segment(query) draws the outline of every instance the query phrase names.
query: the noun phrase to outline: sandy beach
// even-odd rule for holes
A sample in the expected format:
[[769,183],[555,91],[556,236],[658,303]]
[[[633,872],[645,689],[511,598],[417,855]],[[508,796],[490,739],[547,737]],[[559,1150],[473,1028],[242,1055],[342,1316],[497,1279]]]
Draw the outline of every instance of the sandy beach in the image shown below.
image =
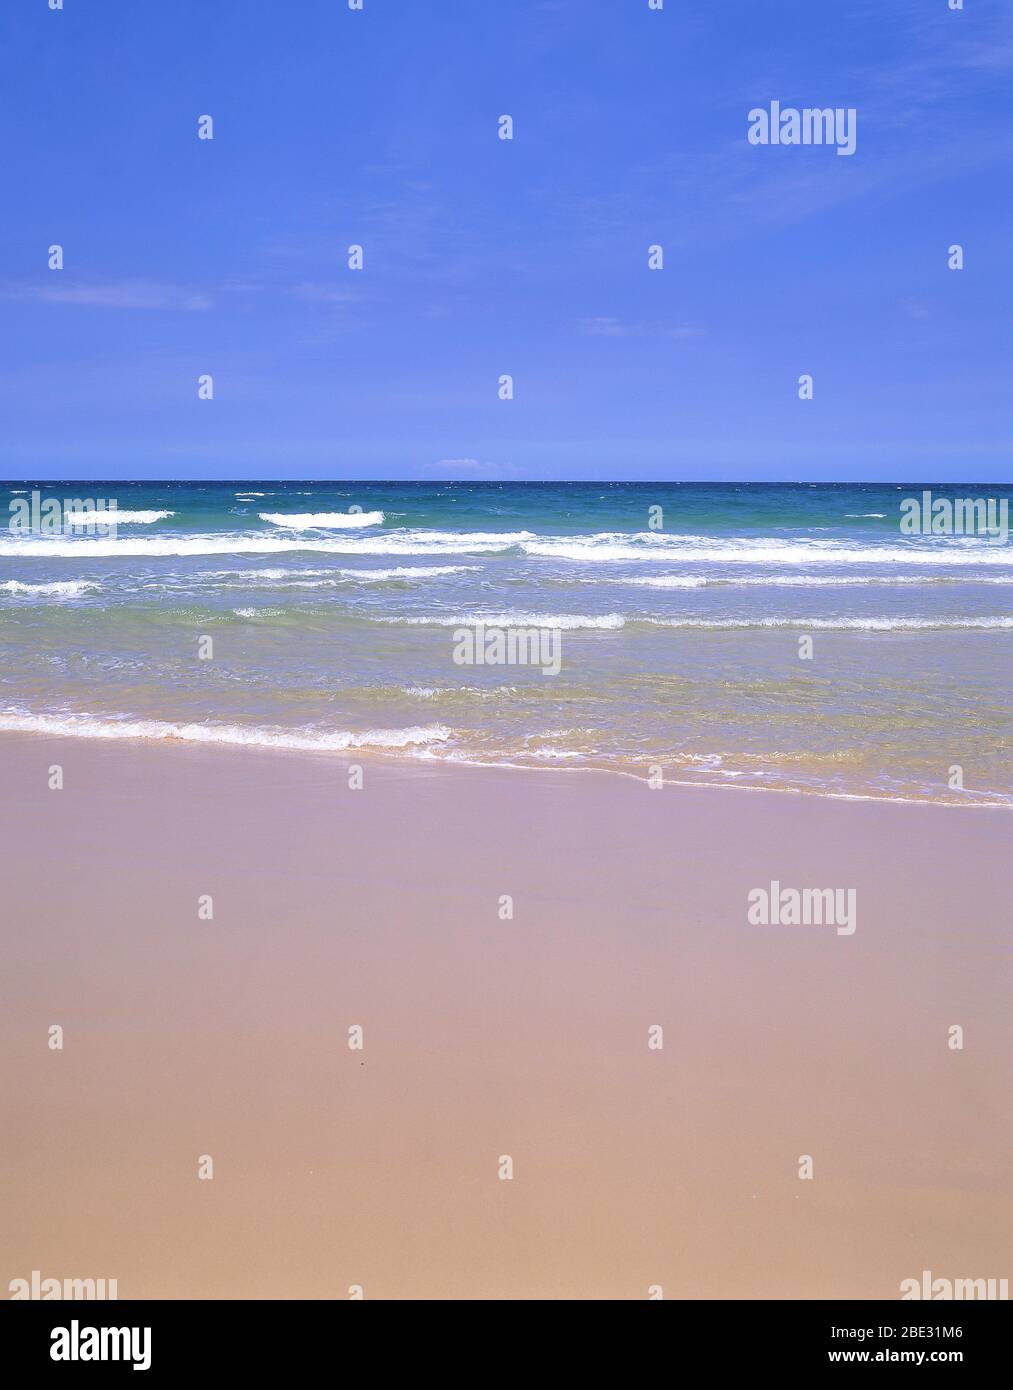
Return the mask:
[[[747,791],[663,787],[610,774],[473,768],[363,758],[364,787],[349,789],[346,757],[6,734],[0,741],[4,836],[2,1277],[117,1278],[120,1298],[347,1298],[355,1285],[369,1298],[646,1298],[659,1285],[666,1298],[896,1298],[904,1278],[1010,1275],[1011,1014],[1009,813]],[[747,894],[771,884],[855,889],[856,927],[749,924]],[[201,1155],[213,1157],[213,1180],[197,1178]],[[213,921],[198,916],[201,895],[213,896]],[[63,767],[63,790],[48,788],[52,765]],[[965,1030],[962,1051],[948,1046],[953,1024]],[[51,1026],[64,1029],[63,1050],[49,1048]],[[799,1179],[801,1156],[812,1157],[813,1179]]]

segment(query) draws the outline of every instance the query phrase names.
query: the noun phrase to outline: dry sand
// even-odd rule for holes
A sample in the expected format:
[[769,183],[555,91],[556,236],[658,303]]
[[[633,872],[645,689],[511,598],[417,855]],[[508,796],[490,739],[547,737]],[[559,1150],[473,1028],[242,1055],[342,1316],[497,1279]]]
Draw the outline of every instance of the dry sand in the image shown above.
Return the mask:
[[[1010,1277],[1013,995],[1009,813],[647,785],[615,776],[366,761],[364,790],[349,791],[343,758],[9,735],[0,739],[4,863],[2,1004],[3,1132],[0,1288],[16,1277],[117,1277],[121,1297],[345,1298],[359,1284],[368,1298],[645,1298],[654,1284],[669,1298],[896,1298],[905,1277]],[[859,923],[850,938],[824,926],[749,926],[746,893],[777,878],[783,885],[856,887]],[[198,920],[198,895],[213,894],[214,921]],[[65,789],[47,788],[52,763],[63,764]],[[514,920],[499,919],[500,894],[514,895]],[[364,1027],[364,1051],[348,1049],[348,1028]],[[950,1025],[966,1029],[963,1051],[948,1048]],[[51,1024],[66,1030],[63,1051],[48,1048]],[[197,1180],[203,1154],[214,1157],[214,1180]],[[799,1180],[800,1155],[813,1156],[814,1180]],[[498,1180],[500,1155],[513,1157],[514,1179]],[[649,1050],[648,1029],[663,1025],[664,1049]]]

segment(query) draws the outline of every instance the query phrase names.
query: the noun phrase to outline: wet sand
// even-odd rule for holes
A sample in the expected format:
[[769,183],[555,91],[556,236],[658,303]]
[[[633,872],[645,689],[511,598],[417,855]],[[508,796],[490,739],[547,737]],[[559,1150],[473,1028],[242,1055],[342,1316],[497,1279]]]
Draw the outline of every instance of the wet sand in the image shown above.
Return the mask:
[[[605,773],[521,772],[363,759],[364,789],[349,790],[344,757],[4,735],[0,740],[4,888],[1,1044],[4,1059],[0,1277],[117,1278],[120,1298],[346,1298],[355,1284],[370,1298],[646,1298],[654,1285],[668,1298],[896,1298],[905,1277],[1010,1277],[1013,1210],[1010,1188],[1013,974],[1009,813],[647,785]],[[857,930],[748,923],[746,894],[771,883],[857,889]],[[197,917],[201,894],[213,895],[213,921]],[[212,1155],[214,1180],[197,1179],[200,1156]],[[964,1050],[947,1046],[952,1024],[965,1028]],[[47,770],[59,763],[66,785],[50,791]],[[800,1155],[813,1157],[814,1179],[799,1180]],[[65,1029],[62,1052],[47,1046],[53,1024]],[[502,894],[514,897],[514,920],[500,920]],[[364,1050],[347,1047],[352,1026],[364,1028]],[[501,1155],[513,1158],[513,1180],[498,1179]],[[664,1027],[663,1049],[648,1048],[651,1026]]]

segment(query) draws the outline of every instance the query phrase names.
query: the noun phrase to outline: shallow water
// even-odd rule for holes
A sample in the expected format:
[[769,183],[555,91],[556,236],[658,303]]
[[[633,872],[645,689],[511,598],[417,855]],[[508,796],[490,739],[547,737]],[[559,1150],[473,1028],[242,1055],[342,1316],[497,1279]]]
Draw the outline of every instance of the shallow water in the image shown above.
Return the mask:
[[[0,535],[0,728],[38,728],[97,736],[179,737],[321,749],[375,747],[403,756],[564,767],[599,766],[681,780],[957,802],[1013,804],[1010,701],[1013,547],[978,536],[905,536],[899,526],[901,498],[920,495],[922,485],[381,483],[261,483],[10,483],[0,491],[0,517],[37,487],[45,498],[116,501],[116,534]],[[458,629],[477,625],[545,628],[558,636],[559,674],[526,665],[461,665],[453,661]],[[932,495],[1011,498],[1011,487],[961,485]],[[197,659],[202,635],[213,639],[213,659]],[[651,529],[651,507],[661,507],[663,529]],[[812,638],[812,660],[798,656],[804,637]]]

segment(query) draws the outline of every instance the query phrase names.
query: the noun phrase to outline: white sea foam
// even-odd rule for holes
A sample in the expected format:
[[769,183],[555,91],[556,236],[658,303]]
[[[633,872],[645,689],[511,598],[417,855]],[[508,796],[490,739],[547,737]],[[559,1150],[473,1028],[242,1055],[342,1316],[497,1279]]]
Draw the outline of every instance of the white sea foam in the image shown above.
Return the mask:
[[56,539],[35,535],[20,537],[0,536],[0,557],[35,558],[120,558],[195,557],[217,555],[276,555],[300,552],[354,555],[427,556],[504,551],[532,537],[532,533],[432,532],[419,530],[369,537],[320,537],[312,539],[266,534],[206,534],[198,536],[165,535],[156,538],[88,537],[77,539]]
[[384,511],[370,511],[370,512],[279,514],[259,513],[260,519],[278,526],[293,529],[338,529],[377,525],[384,521]]
[[891,575],[866,576],[846,575],[835,576],[783,575],[741,577],[723,581],[730,586],[825,587],[883,586],[912,585],[916,586],[937,583],[1013,584],[1013,576],[989,577],[963,576],[954,579],[948,576],[904,575]]
[[876,631],[911,630],[960,630],[965,629],[1004,630],[1013,628],[1013,617],[930,618],[926,617],[869,617],[811,618],[768,617],[748,619],[662,618],[650,618],[640,620],[654,625],[677,628],[743,629],[758,628],[797,628],[805,630],[837,630]]
[[669,589],[712,587],[732,588],[745,586],[758,587],[789,587],[919,586],[938,584],[963,584],[1013,585],[1013,576],[968,576],[892,575],[776,575],[703,578],[673,575],[627,576],[623,577],[584,576],[577,582]]
[[223,588],[246,588],[251,585],[277,585],[284,588],[315,588],[344,585],[350,583],[376,583],[407,580],[422,580],[442,577],[478,570],[478,566],[405,566],[372,570],[338,568],[326,570],[278,568],[207,572],[199,578],[224,578]]
[[[594,565],[633,562],[666,563],[670,565],[753,565],[774,569],[864,565],[928,569],[976,566],[991,568],[1013,566],[1013,545],[999,546],[975,538],[928,537],[868,546],[817,538],[785,540],[777,538],[743,539],[694,536],[660,536],[656,533],[605,533],[572,537],[539,537],[530,532],[454,532],[418,528],[380,532],[370,536],[308,536],[242,532],[148,537],[92,537],[0,536],[0,556],[67,558],[90,558],[276,554],[304,552],[401,557],[505,552],[516,547],[532,557]],[[307,516],[340,516],[339,525],[357,527],[375,524],[363,518],[380,517],[380,513],[320,514],[276,519],[285,530],[308,524]]]
[[301,730],[197,723],[178,724],[159,720],[108,720],[76,715],[35,715],[17,711],[0,712],[0,732],[23,732],[113,740],[126,739],[164,740],[254,746],[305,751],[340,751],[352,748],[402,748],[446,742],[452,735],[444,726],[412,727],[401,729],[370,729],[358,732]]
[[30,596],[62,598],[74,598],[87,591],[101,588],[99,582],[79,580],[32,584],[14,580],[10,580],[0,584],[0,592]]
[[689,589],[707,586],[711,581],[705,578],[675,575],[662,575],[660,576],[633,576],[620,578],[595,576],[586,578],[581,582],[641,586],[662,589]]
[[427,699],[439,699],[445,697],[473,696],[479,699],[495,699],[507,695],[516,695],[517,689],[513,686],[479,687],[469,686],[433,687],[409,686],[400,687],[402,693],[414,698]]
[[893,545],[856,545],[852,543],[818,539],[782,540],[778,538],[741,539],[643,532],[637,533],[603,533],[580,537],[545,537],[521,542],[522,549],[531,556],[588,563],[609,563],[633,561],[793,566],[862,564],[943,566],[960,565],[1013,565],[1013,546],[999,546],[968,538],[923,538]]
[[442,614],[422,616],[389,617],[376,620],[388,624],[419,626],[471,627],[480,626],[503,628],[514,627],[561,629],[567,630],[590,629],[616,629],[624,627],[625,619],[621,614],[591,615],[569,614],[537,614],[513,611],[502,613],[471,613],[451,616]]
[[225,578],[234,580],[255,581],[262,580],[267,581],[282,580],[290,577],[303,578],[331,575],[334,571],[327,569],[263,568],[258,569],[222,570],[201,572],[194,577],[199,579],[212,578]]
[[383,569],[365,570],[340,569],[338,572],[343,578],[368,583],[404,579],[423,579],[477,571],[480,566],[408,566]]
[[88,509],[81,511],[64,513],[64,524],[68,526],[126,524],[152,524],[175,515],[173,510],[131,510],[118,508]]
[[623,627],[628,623],[659,627],[712,629],[797,628],[805,630],[866,630],[871,631],[953,629],[1005,630],[1013,628],[1013,617],[979,617],[957,618],[871,616],[867,617],[815,618],[778,617],[736,618],[673,618],[618,614],[592,615],[510,612],[494,614],[472,612],[467,614],[390,617],[377,618],[378,622],[395,625],[453,627],[535,627],[571,630],[588,629],[615,630]]

